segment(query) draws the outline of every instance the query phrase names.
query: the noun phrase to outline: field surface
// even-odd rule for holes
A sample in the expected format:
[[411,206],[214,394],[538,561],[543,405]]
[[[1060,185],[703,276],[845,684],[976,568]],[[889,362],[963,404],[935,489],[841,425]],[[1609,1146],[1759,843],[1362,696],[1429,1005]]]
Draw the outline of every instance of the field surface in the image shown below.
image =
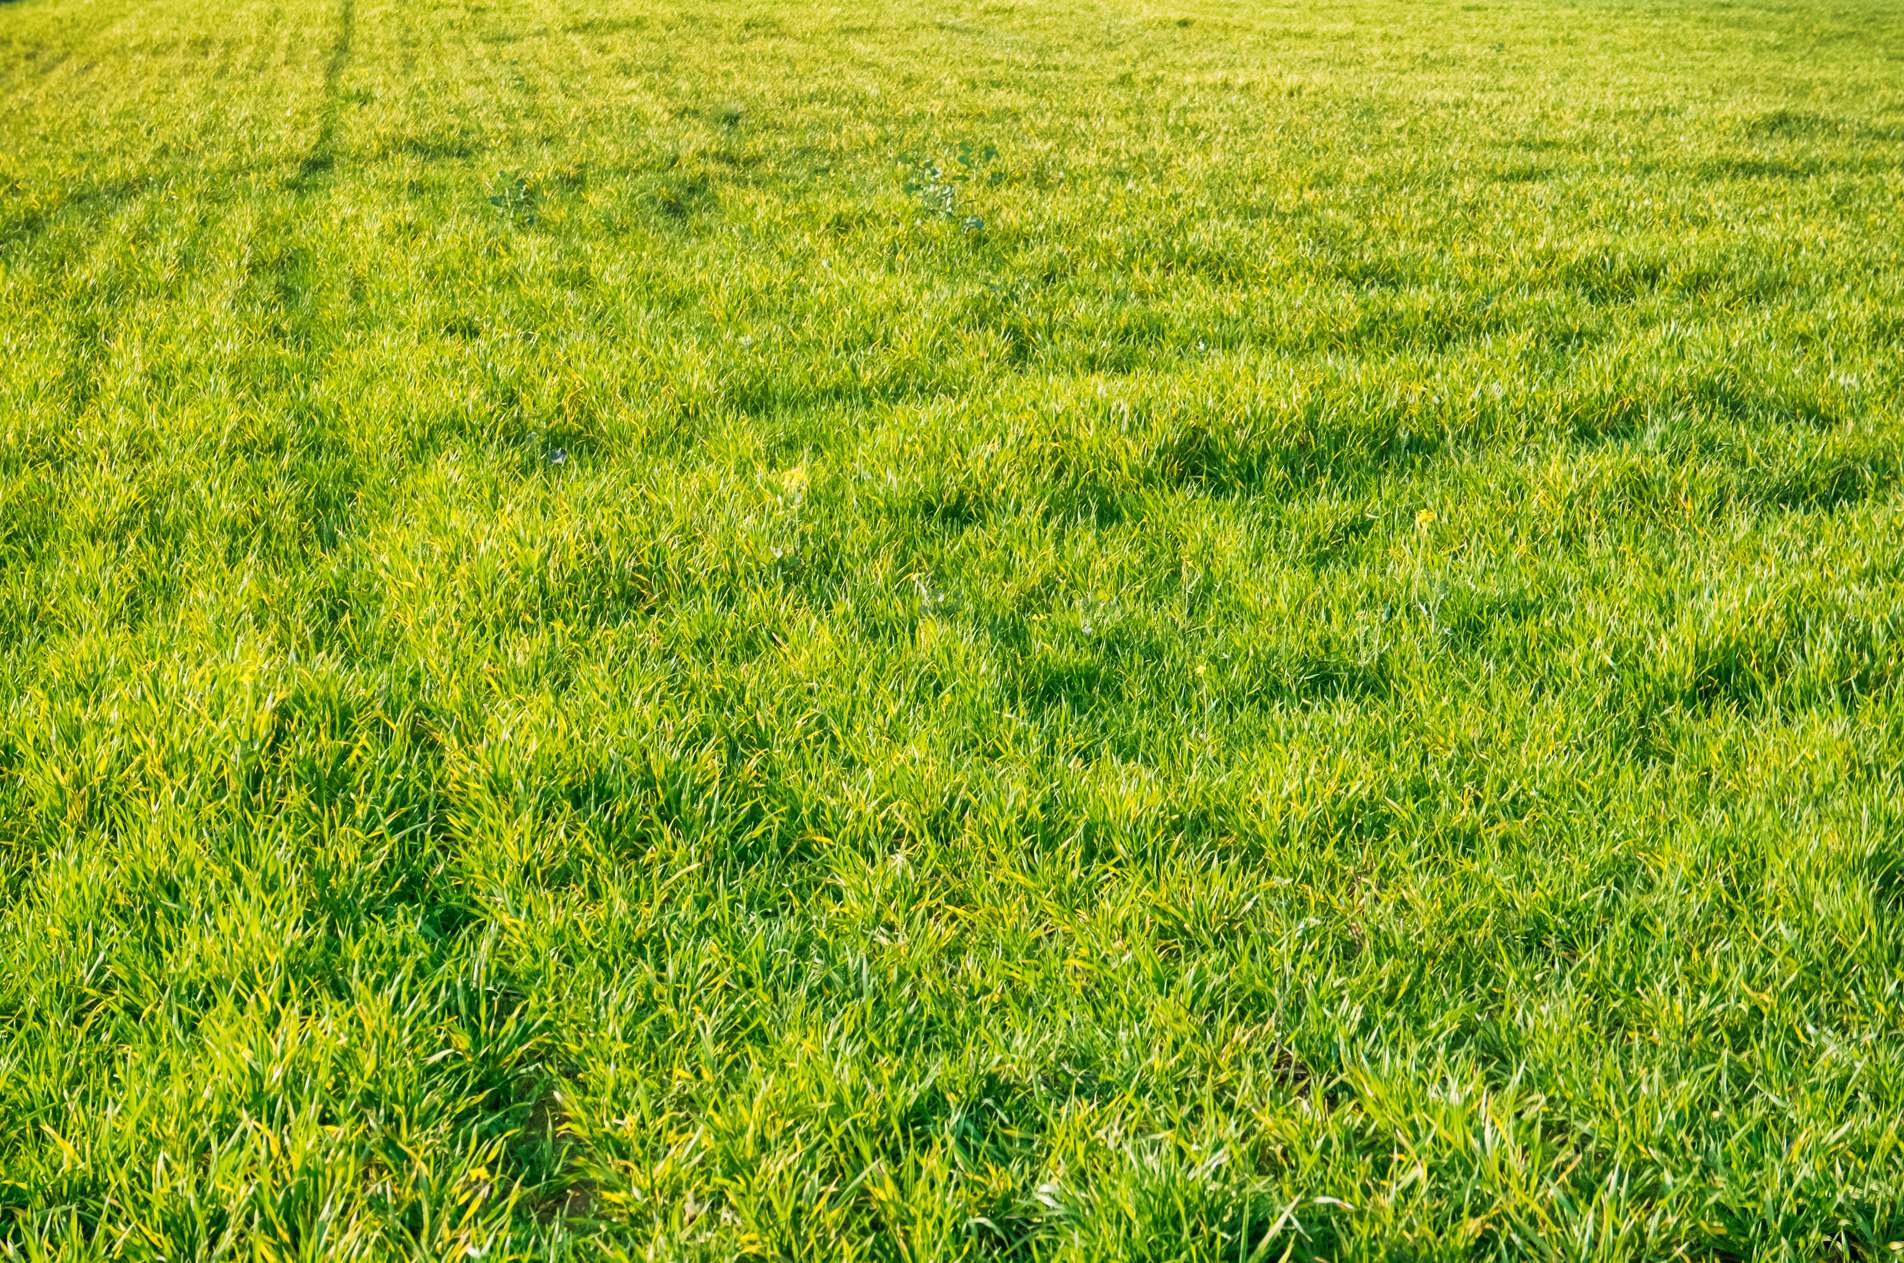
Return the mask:
[[1860,0],[761,2],[757,0],[17,0],[0,4],[0,1259],[1059,1259],[1892,1259],[1904,1217],[1904,6]]

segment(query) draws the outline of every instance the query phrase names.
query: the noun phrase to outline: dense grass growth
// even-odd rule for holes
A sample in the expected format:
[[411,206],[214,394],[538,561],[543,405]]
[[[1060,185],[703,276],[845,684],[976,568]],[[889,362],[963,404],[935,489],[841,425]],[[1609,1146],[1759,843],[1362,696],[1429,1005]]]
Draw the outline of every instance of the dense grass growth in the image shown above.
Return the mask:
[[791,3],[618,0],[21,0],[0,6],[0,1258],[157,1258],[1886,1259],[1904,1236],[1904,14],[1890,0]]

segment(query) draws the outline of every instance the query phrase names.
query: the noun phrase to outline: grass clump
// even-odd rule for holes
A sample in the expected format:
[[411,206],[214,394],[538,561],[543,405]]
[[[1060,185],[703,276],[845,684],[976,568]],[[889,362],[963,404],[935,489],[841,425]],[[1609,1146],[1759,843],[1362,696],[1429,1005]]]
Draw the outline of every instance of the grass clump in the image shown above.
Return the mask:
[[0,1258],[1883,1259],[1904,1239],[1904,560],[1904,238],[1897,233],[1904,21],[1891,5],[1570,3],[1138,6],[411,5],[16,0],[0,23]]

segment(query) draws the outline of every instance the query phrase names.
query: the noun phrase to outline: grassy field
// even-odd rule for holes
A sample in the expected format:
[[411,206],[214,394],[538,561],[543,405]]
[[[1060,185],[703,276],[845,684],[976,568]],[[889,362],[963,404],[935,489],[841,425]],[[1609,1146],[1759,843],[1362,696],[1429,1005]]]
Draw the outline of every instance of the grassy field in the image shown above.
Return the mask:
[[18,0],[0,5],[0,1256],[9,1259],[1893,1259],[1904,1233],[1904,11],[1891,0],[1348,0],[1344,3],[646,0]]

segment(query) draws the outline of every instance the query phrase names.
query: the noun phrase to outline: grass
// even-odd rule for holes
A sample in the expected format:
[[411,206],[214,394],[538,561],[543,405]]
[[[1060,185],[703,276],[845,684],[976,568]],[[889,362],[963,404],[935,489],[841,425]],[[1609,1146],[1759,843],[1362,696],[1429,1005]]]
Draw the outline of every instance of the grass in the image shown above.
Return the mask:
[[653,4],[650,0],[20,0],[0,7],[0,1257],[11,1259],[1888,1259],[1904,1237],[1904,14],[1892,0],[1444,0]]

